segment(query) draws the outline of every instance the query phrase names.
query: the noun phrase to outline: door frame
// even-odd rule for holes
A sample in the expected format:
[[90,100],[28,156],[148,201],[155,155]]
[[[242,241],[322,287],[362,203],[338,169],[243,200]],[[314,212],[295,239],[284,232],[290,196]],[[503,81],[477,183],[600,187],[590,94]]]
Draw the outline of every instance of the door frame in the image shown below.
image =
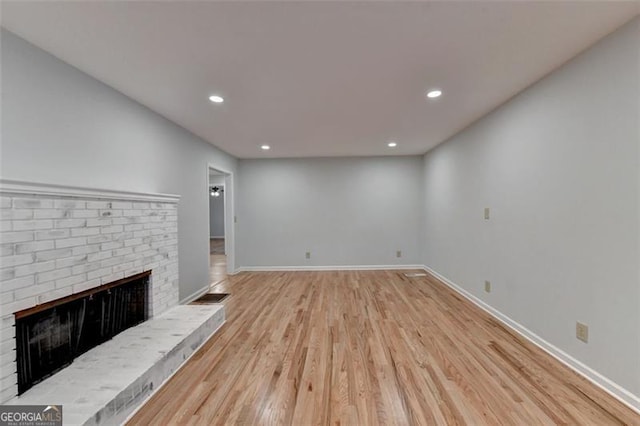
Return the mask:
[[[209,188],[211,188],[210,173],[212,171],[222,174],[224,177],[224,189],[223,193],[224,205],[224,219],[225,241],[225,253],[227,257],[227,273],[232,275],[235,271],[235,230],[234,187],[234,177],[233,172],[208,162],[206,171],[207,191],[207,206],[210,206],[209,199]],[[208,233],[207,238],[209,239],[211,234],[210,223],[210,207],[208,207]],[[208,256],[209,266],[211,268],[211,260],[210,255]],[[209,250],[209,244],[207,244],[207,250]]]

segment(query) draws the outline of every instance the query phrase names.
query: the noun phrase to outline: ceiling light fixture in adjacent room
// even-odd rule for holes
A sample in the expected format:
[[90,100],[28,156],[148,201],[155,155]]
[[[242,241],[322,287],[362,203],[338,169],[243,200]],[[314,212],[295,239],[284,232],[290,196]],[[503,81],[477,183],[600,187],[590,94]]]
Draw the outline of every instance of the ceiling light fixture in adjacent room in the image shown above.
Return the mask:
[[266,145],[261,145],[261,149],[264,150],[269,150],[270,148],[270,146],[265,144]]
[[210,195],[213,197],[219,197],[224,190],[222,190],[224,189],[217,186],[215,186],[210,189]]
[[387,146],[393,148],[397,146],[397,143],[393,141],[389,141],[391,142],[388,142]]
[[218,95],[211,95],[210,97],[209,95],[209,100],[214,103],[220,103],[224,102],[224,98]]
[[433,89],[428,92],[427,95],[428,98],[433,99],[440,97],[442,95],[442,91],[438,89]]

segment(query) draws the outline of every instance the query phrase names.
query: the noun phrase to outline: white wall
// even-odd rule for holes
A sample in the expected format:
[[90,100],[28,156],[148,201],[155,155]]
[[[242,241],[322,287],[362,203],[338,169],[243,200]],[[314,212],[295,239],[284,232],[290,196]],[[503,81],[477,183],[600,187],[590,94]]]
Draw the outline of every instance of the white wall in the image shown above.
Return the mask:
[[[420,241],[422,193],[422,157],[333,158],[261,160],[239,160],[238,216],[237,231],[239,265],[244,267],[267,266],[390,265],[420,263]],[[396,258],[396,250],[402,250],[403,258]],[[305,251],[312,251],[311,259],[305,259]]]
[[[640,214],[639,133],[640,110],[640,24],[637,20],[618,31],[425,156],[425,213],[424,260],[427,265],[549,342],[636,395],[640,395]],[[584,344],[575,338],[575,321],[589,324],[589,344]],[[491,220],[485,221],[483,217],[483,207],[491,207]],[[484,293],[484,280],[492,281],[492,293]]]
[[219,174],[213,174],[213,172],[211,172],[209,176],[209,184],[210,186],[223,185],[225,184],[225,176],[224,174],[220,174],[217,172],[215,172]]
[[130,191],[168,193],[181,195],[178,213],[179,243],[180,296],[184,298],[209,284],[208,257],[208,163],[234,173],[236,166],[235,159],[136,102],[3,29],[2,34],[2,117],[0,174],[1,178]]

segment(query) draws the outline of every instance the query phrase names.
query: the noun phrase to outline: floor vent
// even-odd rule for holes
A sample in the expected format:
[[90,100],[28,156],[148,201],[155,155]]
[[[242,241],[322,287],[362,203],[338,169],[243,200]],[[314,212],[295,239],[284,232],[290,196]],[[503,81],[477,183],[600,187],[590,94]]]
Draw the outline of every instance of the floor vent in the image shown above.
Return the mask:
[[426,273],[418,272],[416,273],[404,273],[404,276],[408,278],[426,277],[427,275]]
[[207,293],[202,296],[191,303],[198,304],[210,304],[219,303],[226,298],[226,297],[230,295],[226,293]]

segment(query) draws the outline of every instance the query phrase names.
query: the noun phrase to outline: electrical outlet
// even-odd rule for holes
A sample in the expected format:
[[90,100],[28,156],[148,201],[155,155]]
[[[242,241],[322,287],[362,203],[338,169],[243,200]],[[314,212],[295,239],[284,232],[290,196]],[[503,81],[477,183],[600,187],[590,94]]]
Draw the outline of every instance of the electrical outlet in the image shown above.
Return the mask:
[[396,252],[396,256],[397,258],[401,258],[402,256],[402,252],[401,250],[397,250]]
[[576,338],[586,343],[588,343],[588,325],[578,322],[576,322]]
[[311,257],[311,252],[309,251],[308,250],[305,254],[305,258],[308,259],[312,258]]
[[485,292],[490,293],[491,291],[491,282],[487,280],[485,280],[484,285]]
[[486,207],[485,209],[484,207],[484,218],[485,220],[489,220],[490,218],[490,208]]

